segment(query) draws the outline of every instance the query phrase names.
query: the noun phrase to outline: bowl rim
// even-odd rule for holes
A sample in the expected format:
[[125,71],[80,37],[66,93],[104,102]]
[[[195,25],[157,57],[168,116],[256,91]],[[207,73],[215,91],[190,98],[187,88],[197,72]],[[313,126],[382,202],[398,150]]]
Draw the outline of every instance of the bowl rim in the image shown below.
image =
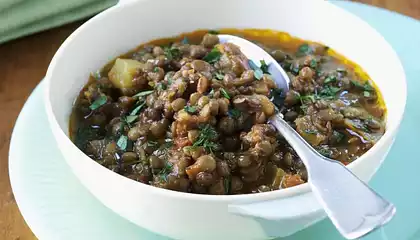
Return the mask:
[[[130,182],[143,191],[166,197],[187,199],[195,201],[230,202],[256,202],[263,201],[286,198],[304,194],[312,193],[308,182],[292,187],[268,192],[247,194],[229,195],[209,195],[180,192],[156,187],[135,181],[117,173],[107,170],[111,174],[117,175],[121,181]],[[74,144],[59,125],[52,108],[50,100],[50,88],[52,80],[52,73],[67,45],[83,31],[92,22],[99,21],[114,12],[122,11],[126,8],[152,0],[138,0],[136,1],[129,1],[117,4],[107,9],[88,20],[75,30],[62,44],[54,55],[48,67],[45,79],[46,83],[44,94],[44,102],[49,121],[56,140],[63,139],[67,142],[87,159],[96,163],[98,167],[104,167],[89,157],[78,148]],[[394,125],[386,129],[385,133],[376,144],[359,158],[346,166],[351,170],[364,162],[366,158],[370,157],[376,153],[383,146],[387,139],[391,139],[397,131],[400,124],[403,118],[406,106],[407,92],[406,75],[400,59],[395,51],[385,38],[379,32],[358,16],[351,13],[346,10],[326,1],[318,1],[317,4],[322,4],[334,11],[338,11],[362,25],[368,29],[382,41],[388,52],[392,55],[396,63],[395,68],[401,77],[400,84],[404,84],[402,92],[404,97],[403,101],[401,114],[397,118]]]

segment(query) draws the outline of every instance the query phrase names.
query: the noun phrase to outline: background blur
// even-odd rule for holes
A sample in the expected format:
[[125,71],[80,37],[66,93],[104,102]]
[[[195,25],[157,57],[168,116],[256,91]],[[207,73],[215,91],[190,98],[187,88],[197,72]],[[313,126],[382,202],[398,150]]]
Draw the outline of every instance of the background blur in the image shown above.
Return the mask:
[[[8,156],[9,142],[14,123],[26,99],[34,88],[42,79],[52,57],[63,41],[79,26],[91,16],[98,12],[115,4],[118,0],[68,0],[64,1],[52,0],[0,0],[0,71],[1,75],[0,80],[0,190],[0,240],[31,240],[35,238],[20,214],[13,197],[10,187],[8,172]],[[420,20],[420,0],[352,0],[356,2],[365,3],[395,11]]]

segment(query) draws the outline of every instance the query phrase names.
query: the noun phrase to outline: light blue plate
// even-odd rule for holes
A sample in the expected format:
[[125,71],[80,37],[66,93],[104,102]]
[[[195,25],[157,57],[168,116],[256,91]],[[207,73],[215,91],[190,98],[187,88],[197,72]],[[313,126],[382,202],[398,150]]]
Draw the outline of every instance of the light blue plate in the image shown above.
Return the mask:
[[[70,239],[80,240],[87,239],[149,239],[156,240],[165,238],[140,228],[115,214],[100,203],[80,184],[64,161],[49,130],[42,97],[43,85],[42,82],[32,94],[25,105],[16,123],[11,142],[9,161],[9,168],[11,181],[16,200],[23,215],[28,224],[39,239],[65,240]],[[381,32],[398,53],[403,63],[408,79],[408,100],[406,114],[398,137],[387,159],[370,184],[381,194],[397,205],[397,215],[382,231],[378,231],[364,238],[370,240],[377,239],[420,240],[420,189],[419,184],[420,160],[418,146],[420,110],[419,106],[420,100],[420,22],[407,17],[379,9],[349,2],[334,2],[338,5],[360,16]],[[315,239],[329,240],[342,239],[329,221],[325,220],[286,239],[290,240]]]

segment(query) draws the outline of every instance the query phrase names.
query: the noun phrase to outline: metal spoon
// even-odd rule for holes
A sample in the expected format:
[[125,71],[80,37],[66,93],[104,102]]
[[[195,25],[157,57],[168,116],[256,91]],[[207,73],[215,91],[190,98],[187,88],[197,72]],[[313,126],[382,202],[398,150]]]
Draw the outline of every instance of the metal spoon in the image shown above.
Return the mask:
[[[350,239],[358,238],[374,230],[390,221],[396,212],[394,205],[383,198],[359,179],[340,162],[325,157],[320,154],[301,137],[289,124],[284,121],[281,113],[277,113],[275,116],[271,117],[269,121],[283,136],[294,149],[305,165],[308,172],[308,182],[311,187],[312,191],[337,229],[345,238]],[[276,83],[277,87],[282,88],[284,93],[288,91],[290,80],[285,72],[279,64],[265,51],[255,44],[242,38],[229,35],[218,35],[219,39],[221,43],[229,42],[239,46],[244,55],[258,65],[261,59],[269,66],[268,70]]]

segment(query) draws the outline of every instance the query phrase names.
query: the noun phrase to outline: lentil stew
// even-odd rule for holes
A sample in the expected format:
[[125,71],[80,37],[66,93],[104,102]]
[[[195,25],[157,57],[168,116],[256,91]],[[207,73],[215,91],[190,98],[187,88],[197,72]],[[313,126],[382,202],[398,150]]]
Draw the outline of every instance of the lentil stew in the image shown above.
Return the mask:
[[285,70],[291,79],[290,90],[285,94],[275,85],[262,58],[260,67],[245,57],[237,46],[228,43],[220,44],[215,31],[200,30],[171,38],[151,41],[112,61],[102,69],[92,74],[76,100],[70,120],[70,134],[74,143],[91,158],[107,168],[134,180],[157,187],[179,191],[203,194],[241,194],[271,191],[298,185],[307,181],[307,173],[304,165],[294,151],[266,120],[277,111],[282,112],[286,120],[307,141],[323,155],[347,164],[361,156],[375,144],[385,132],[385,121],[386,109],[380,93],[368,76],[361,68],[324,45],[295,38],[285,33],[268,30],[249,29],[245,30],[223,29],[221,33],[241,36],[258,44],[274,57]]

